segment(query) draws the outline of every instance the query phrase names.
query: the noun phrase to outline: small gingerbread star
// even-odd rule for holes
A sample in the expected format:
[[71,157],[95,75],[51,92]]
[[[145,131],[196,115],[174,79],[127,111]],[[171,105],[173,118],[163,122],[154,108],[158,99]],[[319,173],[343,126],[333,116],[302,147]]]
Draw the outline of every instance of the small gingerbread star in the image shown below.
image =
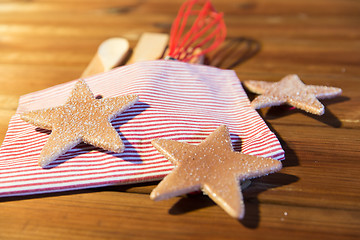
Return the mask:
[[244,154],[233,150],[231,142],[230,135],[226,126],[222,124],[202,142],[198,146],[176,141],[163,139],[157,139],[152,141],[153,146],[176,166],[173,171],[162,180],[159,184],[151,193],[150,198],[154,200],[161,200],[196,191],[201,190],[233,217],[241,219],[244,215],[244,208],[243,199],[240,186],[240,181],[251,178],[262,176],[277,171],[281,169],[281,162],[270,158],[266,158]]
[[263,94],[255,98],[251,103],[252,107],[256,109],[267,107],[280,105],[286,103],[292,106],[313,114],[322,115],[324,112],[324,107],[317,99],[317,98],[321,99],[334,97],[340,95],[342,91],[340,88],[330,87],[325,86],[305,85],[296,74],[286,76],[278,82],[273,83],[264,81],[247,80],[243,82],[246,88],[257,94]]
[[39,165],[45,167],[60,156],[78,144],[82,141],[91,145],[115,152],[122,152],[124,149],[124,145],[119,135],[110,122],[116,116],[132,106],[138,99],[138,95],[128,95],[112,98],[96,99],[86,84],[83,80],[79,80],[76,84],[67,102],[62,106],[28,112],[21,114],[21,119],[41,128],[47,129],[52,131],[47,141],[40,154]]

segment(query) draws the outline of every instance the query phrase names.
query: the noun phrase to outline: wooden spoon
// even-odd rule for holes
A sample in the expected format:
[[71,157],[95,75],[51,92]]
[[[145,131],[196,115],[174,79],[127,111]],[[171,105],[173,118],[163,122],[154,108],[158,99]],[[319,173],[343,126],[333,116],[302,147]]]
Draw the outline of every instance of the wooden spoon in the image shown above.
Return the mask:
[[101,43],[98,48],[97,52],[87,67],[82,74],[82,78],[96,74],[108,71],[115,67],[119,66],[125,59],[129,51],[129,43],[126,39],[122,38],[110,38]]

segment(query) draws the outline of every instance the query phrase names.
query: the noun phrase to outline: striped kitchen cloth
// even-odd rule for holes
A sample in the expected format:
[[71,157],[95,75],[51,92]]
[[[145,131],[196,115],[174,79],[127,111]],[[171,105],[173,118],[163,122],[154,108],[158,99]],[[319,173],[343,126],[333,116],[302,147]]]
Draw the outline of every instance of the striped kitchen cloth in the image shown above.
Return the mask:
[[93,76],[85,79],[95,96],[113,97],[125,94],[139,94],[139,100],[135,105],[121,114],[113,120],[112,124],[120,135],[125,145],[125,151],[121,153],[110,152],[85,144],[80,144],[61,156],[46,169],[38,167],[38,158],[50,132],[36,127],[21,120],[19,116],[22,112],[61,105],[65,102],[77,80],[25,95],[21,97],[16,114],[11,118],[8,131],[0,151],[0,197],[44,193],[149,181],[160,180],[173,169],[173,165],[151,145],[151,139],[164,138],[198,144],[203,140],[221,124],[226,124],[229,128],[234,149],[244,153],[270,157],[280,160],[284,159],[284,152],[277,138],[268,128],[256,111],[251,108],[249,100],[234,71],[176,61],[157,60],[159,61],[139,62],[128,66],[120,67],[109,72]]

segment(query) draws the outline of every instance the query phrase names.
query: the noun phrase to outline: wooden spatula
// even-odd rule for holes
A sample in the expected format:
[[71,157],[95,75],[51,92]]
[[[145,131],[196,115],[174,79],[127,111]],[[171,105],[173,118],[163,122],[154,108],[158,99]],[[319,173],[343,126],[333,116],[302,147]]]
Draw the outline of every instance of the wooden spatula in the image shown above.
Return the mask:
[[108,71],[115,67],[119,66],[125,59],[129,51],[129,44],[127,40],[123,38],[110,38],[101,43],[95,55],[87,67],[82,74],[82,78],[96,74]]
[[154,60],[158,59],[162,57],[167,46],[169,38],[169,34],[159,33],[149,33],[147,32],[142,34],[127,64],[130,64],[141,61]]

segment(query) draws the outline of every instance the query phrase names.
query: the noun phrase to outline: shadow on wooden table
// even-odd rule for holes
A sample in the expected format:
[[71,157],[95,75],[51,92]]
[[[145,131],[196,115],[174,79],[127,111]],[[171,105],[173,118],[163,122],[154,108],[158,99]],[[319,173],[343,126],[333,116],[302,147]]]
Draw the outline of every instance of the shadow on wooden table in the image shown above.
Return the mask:
[[[319,116],[319,115],[312,114],[285,104],[283,105],[278,106],[270,107],[268,111],[264,114],[263,119],[268,120],[272,120],[287,116],[298,113],[301,113],[309,117],[325,124],[332,127],[337,128],[341,128],[342,124],[338,117],[334,114],[328,109],[327,110],[326,106],[329,105],[346,101],[350,100],[350,97],[340,96],[332,99],[321,99],[320,102],[322,102],[325,107],[325,112],[324,114]],[[254,95],[247,92],[250,99],[252,100],[254,99]]]
[[302,113],[309,117],[314,119],[327,125],[335,128],[339,128],[343,125],[342,124],[338,117],[332,113],[329,109],[326,108],[326,106],[332,104],[349,100],[351,98],[345,97],[338,97],[335,99],[331,99],[321,100],[325,107],[325,113],[321,116],[308,113],[302,110],[296,109],[292,107],[287,105],[283,105],[270,108],[265,115],[265,119],[271,120],[297,113]]
[[216,67],[224,69],[232,69],[256,55],[261,49],[261,45],[260,42],[254,39],[246,37],[240,37],[236,38],[230,38],[225,41],[218,50],[213,53],[209,54],[209,55],[205,61],[205,64]]
[[276,131],[272,125],[267,121],[266,120],[261,112],[258,112],[259,114],[263,119],[270,130],[275,134],[279,141],[285,153],[285,160],[282,161],[282,167],[285,168],[285,167],[298,166],[299,164],[298,158],[296,155],[294,150],[287,144],[285,140],[283,140],[280,134],[276,132]]
[[[261,192],[267,191],[268,189],[275,188],[291,184],[298,181],[299,179],[298,177],[293,175],[281,173],[274,173],[263,177],[251,180],[253,181],[249,188],[243,191],[245,206],[245,215],[244,219],[240,220],[243,225],[249,228],[257,228],[261,219],[259,208],[260,203],[258,196]],[[265,199],[264,203],[267,201]]]
[[[258,195],[263,192],[269,189],[291,184],[298,181],[298,177],[292,175],[280,173],[275,173],[270,175],[252,180],[252,184],[250,185],[248,189],[243,190],[244,199],[245,207],[245,215],[244,219],[238,221],[246,227],[251,228],[257,228],[259,224],[260,220],[259,204],[262,204],[258,199]],[[204,195],[198,194],[190,194],[184,197],[174,204],[169,211],[169,214],[174,215],[179,215],[216,205],[209,197]]]

